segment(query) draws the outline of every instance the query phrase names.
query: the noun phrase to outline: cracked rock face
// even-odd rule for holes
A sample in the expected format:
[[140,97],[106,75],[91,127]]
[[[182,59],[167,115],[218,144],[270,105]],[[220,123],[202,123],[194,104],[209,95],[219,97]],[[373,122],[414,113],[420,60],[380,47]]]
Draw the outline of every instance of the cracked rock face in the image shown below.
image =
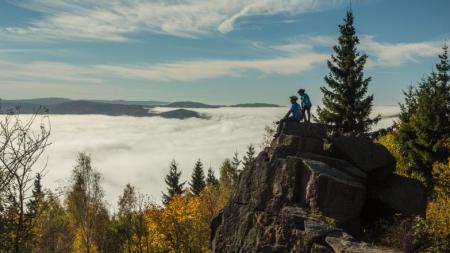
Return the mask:
[[343,228],[346,224],[362,219],[361,211],[368,200],[375,198],[396,210],[414,213],[422,211],[422,199],[412,203],[408,201],[411,195],[402,196],[404,184],[417,194],[425,197],[422,185],[399,178],[391,174],[395,161],[387,150],[367,139],[352,137],[344,137],[332,143],[330,151],[325,151],[323,140],[326,136],[326,128],[320,124],[289,123],[272,144],[258,155],[253,166],[243,171],[235,188],[229,202],[211,224],[211,244],[212,252],[223,253],[236,253],[287,252],[292,253],[315,252],[319,253],[346,252],[396,252],[357,241]]

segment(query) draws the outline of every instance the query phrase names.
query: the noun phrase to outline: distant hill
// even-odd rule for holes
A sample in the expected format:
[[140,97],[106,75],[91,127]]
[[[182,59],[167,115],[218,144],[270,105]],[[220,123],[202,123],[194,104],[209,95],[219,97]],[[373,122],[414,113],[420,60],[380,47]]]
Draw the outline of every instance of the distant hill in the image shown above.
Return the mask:
[[253,108],[270,107],[280,107],[279,105],[266,103],[244,103],[233,105],[228,106],[220,105],[213,105],[196,102],[188,101],[181,101],[179,102],[175,102],[164,105],[162,106],[164,107],[177,108],[211,108],[232,107],[238,107]]
[[241,107],[252,108],[269,107],[281,107],[280,105],[265,103],[244,103],[242,104],[231,105],[228,107]]
[[[8,104],[32,104],[46,106],[46,105],[59,104],[66,102],[75,101],[79,101],[81,100],[75,100],[64,98],[51,97],[49,98],[23,99],[9,100],[2,100],[3,103]],[[132,105],[152,106],[165,105],[169,102],[157,101],[139,101],[117,100],[101,100],[83,99],[81,101],[85,101],[103,103],[113,104]]]
[[23,102],[23,100],[11,100],[9,101],[3,100],[1,104],[2,111],[6,111],[18,108],[20,114],[32,114],[43,108],[50,114],[73,115],[96,115],[123,116],[145,117],[158,116],[166,118],[172,118],[183,119],[195,117],[196,118],[205,118],[205,117],[196,112],[183,109],[160,113],[150,112],[146,105],[124,104],[118,104],[103,102],[98,102],[79,100],[70,100],[65,102],[53,104],[49,104],[50,102],[46,99],[47,105],[39,104],[33,104],[29,101]]
[[115,116],[120,116],[124,115],[133,116],[151,116],[147,109],[142,106],[138,105],[131,105],[113,104],[97,102],[79,100],[77,101],[71,101],[54,104],[49,104],[45,105],[41,104],[21,103],[2,102],[2,110],[8,110],[16,108],[19,108],[19,112],[23,114],[30,114],[34,113],[41,108],[45,108],[49,114],[97,114]]
[[165,105],[169,104],[169,102],[157,101],[137,101],[119,100],[89,100],[87,101],[106,103],[118,104],[129,105],[136,105],[149,106],[149,107]]
[[175,102],[164,105],[163,107],[178,108],[219,108],[222,106],[216,105],[210,105],[202,103],[189,101],[178,101],[180,102]]
[[254,108],[263,107],[280,107],[279,105],[266,103],[244,103],[226,106],[224,105],[212,105],[199,102],[189,101],[179,101],[168,103],[170,102],[147,100],[140,100],[136,101],[124,100],[100,100],[90,99],[74,100],[66,98],[54,97],[50,97],[48,98],[22,99],[6,100],[0,100],[1,104],[6,105],[21,105],[22,109],[29,108],[34,108],[37,106],[44,106],[55,105],[70,102],[84,101],[87,102],[101,103],[121,105],[137,105],[150,107],[154,107],[158,106],[172,108],[190,108],[194,109],[209,108],[234,107],[244,107],[249,108],[256,107]]
[[[0,108],[4,111],[19,108],[19,112],[23,114],[30,114],[34,113],[40,109],[45,108],[49,114],[64,114],[81,115],[94,114],[116,116],[134,116],[138,117],[159,116],[166,118],[173,118],[184,119],[193,117],[198,118],[208,118],[204,115],[187,109],[217,108],[226,107],[246,108],[279,107],[279,105],[264,103],[245,103],[227,106],[219,105],[211,105],[203,103],[190,101],[182,101],[169,103],[160,101],[139,101],[117,100],[73,100],[65,98],[52,97],[48,98],[25,99],[5,100],[0,100]],[[181,109],[159,113],[150,111],[149,108],[158,107],[156,106],[170,108],[179,108]]]
[[174,118],[178,119],[197,118],[206,118],[204,119],[208,118],[204,116],[197,112],[184,109],[179,109],[175,110],[166,112],[159,113],[158,116],[160,116],[164,118]]
[[69,101],[71,102],[60,103],[62,104],[51,105],[48,107],[50,114],[98,114],[114,116],[138,116],[136,117],[151,116],[147,109],[142,106],[138,105],[131,105],[113,104],[97,102],[85,101]]
[[7,104],[24,104],[45,105],[57,104],[71,101],[71,99],[55,97],[50,97],[49,98],[45,98],[25,99],[5,100],[1,100],[2,103]]

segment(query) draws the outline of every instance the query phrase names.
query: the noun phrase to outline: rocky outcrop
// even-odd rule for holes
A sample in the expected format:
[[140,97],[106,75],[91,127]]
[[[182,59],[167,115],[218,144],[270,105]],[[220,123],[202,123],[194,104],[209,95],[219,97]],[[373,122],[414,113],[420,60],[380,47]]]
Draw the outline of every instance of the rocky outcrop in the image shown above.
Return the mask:
[[[329,149],[324,150],[325,126],[313,124],[288,123],[272,144],[258,155],[254,164],[242,172],[228,204],[211,224],[211,244],[212,252],[222,253],[281,252],[297,253],[304,252],[395,252],[395,251],[357,241],[346,229],[347,225],[356,223],[365,217],[362,211],[369,201],[376,200],[394,210],[412,214],[423,212],[424,203],[422,197],[414,201],[417,196],[425,196],[423,188],[418,182],[391,174],[396,162],[384,147],[364,138],[350,137],[339,138],[333,141]],[[405,192],[414,192],[415,197]]]

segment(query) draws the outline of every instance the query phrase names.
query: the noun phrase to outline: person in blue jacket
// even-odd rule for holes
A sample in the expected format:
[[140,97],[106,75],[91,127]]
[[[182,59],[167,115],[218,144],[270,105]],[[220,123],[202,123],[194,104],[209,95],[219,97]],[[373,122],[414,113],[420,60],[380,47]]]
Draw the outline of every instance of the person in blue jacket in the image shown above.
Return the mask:
[[279,136],[287,121],[288,122],[299,122],[302,120],[303,114],[302,114],[300,105],[297,103],[298,97],[296,96],[292,96],[290,97],[289,97],[291,105],[290,109],[289,110],[285,116],[280,121],[276,122],[278,125],[277,133],[276,133],[275,137]]
[[310,111],[312,104],[308,94],[306,94],[304,89],[300,89],[298,92],[299,96],[300,94],[301,102],[301,109],[304,114],[305,112],[305,116],[304,118],[305,122],[310,122],[311,116]]

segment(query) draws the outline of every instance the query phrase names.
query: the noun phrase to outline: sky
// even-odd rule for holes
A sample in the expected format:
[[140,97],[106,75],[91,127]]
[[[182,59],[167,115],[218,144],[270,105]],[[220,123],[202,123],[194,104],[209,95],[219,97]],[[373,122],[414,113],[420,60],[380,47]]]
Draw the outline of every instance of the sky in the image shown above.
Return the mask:
[[[97,0],[2,0],[0,4],[0,97],[4,99],[47,97],[64,97],[76,99],[111,99],[175,101],[188,100],[219,104],[228,104],[248,102],[265,102],[285,104],[288,96],[294,94],[301,87],[306,89],[315,104],[320,104],[321,96],[319,87],[325,85],[323,78],[327,73],[326,62],[338,37],[338,28],[351,1],[337,0]],[[450,38],[450,1],[446,0],[352,0],[351,7],[355,16],[355,24],[361,43],[358,48],[369,56],[365,74],[372,77],[369,92],[375,94],[375,105],[393,105],[402,100],[402,91],[409,85],[414,84],[431,71],[443,44]]]

